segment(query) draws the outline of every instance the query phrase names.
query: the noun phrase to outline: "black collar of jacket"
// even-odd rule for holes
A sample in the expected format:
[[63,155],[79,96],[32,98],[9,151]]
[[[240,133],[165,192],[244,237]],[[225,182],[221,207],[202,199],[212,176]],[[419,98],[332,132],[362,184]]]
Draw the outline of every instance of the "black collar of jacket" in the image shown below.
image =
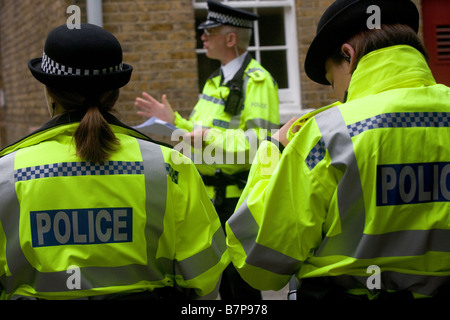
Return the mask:
[[[4,149],[19,143],[23,141],[32,136],[49,129],[68,124],[80,122],[84,116],[84,112],[74,111],[76,112],[71,112],[65,113],[52,119],[46,123],[41,127],[35,131],[15,142],[5,147]],[[169,148],[173,148],[171,145],[158,141],[152,139],[146,135],[139,131],[123,123],[110,113],[103,114],[105,119],[109,124],[121,127],[126,129],[133,137],[155,143]]]
[[[231,79],[228,83],[237,81],[242,82],[244,74],[245,71],[248,65],[251,61],[253,59],[251,54],[248,51],[241,67],[235,75],[232,80]],[[208,79],[212,79],[217,76],[221,75],[221,68],[218,68],[217,70],[212,73]],[[223,78],[221,78],[220,83],[221,87],[223,84]]]

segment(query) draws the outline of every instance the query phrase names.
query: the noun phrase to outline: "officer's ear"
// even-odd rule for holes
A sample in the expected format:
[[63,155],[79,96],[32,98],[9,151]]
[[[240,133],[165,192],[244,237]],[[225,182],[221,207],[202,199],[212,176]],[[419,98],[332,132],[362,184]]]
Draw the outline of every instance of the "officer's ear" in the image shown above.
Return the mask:
[[44,91],[45,97],[45,98],[47,105],[47,106],[51,119],[54,115],[54,113],[56,108],[56,104],[54,98],[49,94],[48,89],[45,85]]
[[236,33],[232,32],[231,32],[226,35],[226,45],[231,48],[237,45],[237,37]]
[[345,57],[347,58],[345,59],[351,63],[353,60],[355,56],[355,49],[349,44],[348,43],[344,43],[341,48],[341,51],[344,56]]

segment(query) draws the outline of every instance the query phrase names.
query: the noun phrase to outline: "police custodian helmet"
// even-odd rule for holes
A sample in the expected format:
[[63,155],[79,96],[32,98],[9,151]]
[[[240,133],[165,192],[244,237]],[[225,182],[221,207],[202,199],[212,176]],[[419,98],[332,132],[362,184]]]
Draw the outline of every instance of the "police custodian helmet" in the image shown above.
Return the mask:
[[199,25],[197,29],[205,29],[217,27],[223,25],[227,25],[242,28],[246,28],[250,29],[253,28],[253,21],[257,20],[259,16],[255,14],[242,10],[228,6],[216,1],[208,0],[207,3],[208,7],[208,11],[207,20]]
[[42,58],[35,58],[29,61],[28,66],[33,76],[42,83],[50,87],[82,92],[92,90],[107,91],[122,87],[129,82],[133,67],[122,62],[122,49],[120,43],[111,33],[100,27],[92,24],[81,24],[81,29],[71,29],[65,24],[52,30],[47,37]]

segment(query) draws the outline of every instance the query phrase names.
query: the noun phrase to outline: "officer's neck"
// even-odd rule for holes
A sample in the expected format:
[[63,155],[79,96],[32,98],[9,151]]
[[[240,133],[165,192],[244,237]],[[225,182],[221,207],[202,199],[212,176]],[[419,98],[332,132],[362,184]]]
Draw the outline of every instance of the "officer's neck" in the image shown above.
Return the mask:
[[220,58],[220,60],[222,67],[225,66],[232,61],[239,57],[247,51],[237,48],[237,46],[234,47],[227,51],[227,52],[221,60]]
[[49,111],[51,118],[57,117],[66,112],[66,111],[60,104],[56,103],[52,103],[52,104],[48,106]]

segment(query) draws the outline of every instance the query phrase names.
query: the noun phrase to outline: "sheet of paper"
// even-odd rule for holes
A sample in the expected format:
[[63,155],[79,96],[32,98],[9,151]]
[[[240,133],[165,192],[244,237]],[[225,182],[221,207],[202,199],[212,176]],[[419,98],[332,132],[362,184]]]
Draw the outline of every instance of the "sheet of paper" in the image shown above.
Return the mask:
[[151,117],[151,118],[147,120],[143,123],[137,126],[132,127],[134,128],[148,134],[154,134],[171,136],[173,131],[177,129],[177,127],[160,119],[156,117]]

